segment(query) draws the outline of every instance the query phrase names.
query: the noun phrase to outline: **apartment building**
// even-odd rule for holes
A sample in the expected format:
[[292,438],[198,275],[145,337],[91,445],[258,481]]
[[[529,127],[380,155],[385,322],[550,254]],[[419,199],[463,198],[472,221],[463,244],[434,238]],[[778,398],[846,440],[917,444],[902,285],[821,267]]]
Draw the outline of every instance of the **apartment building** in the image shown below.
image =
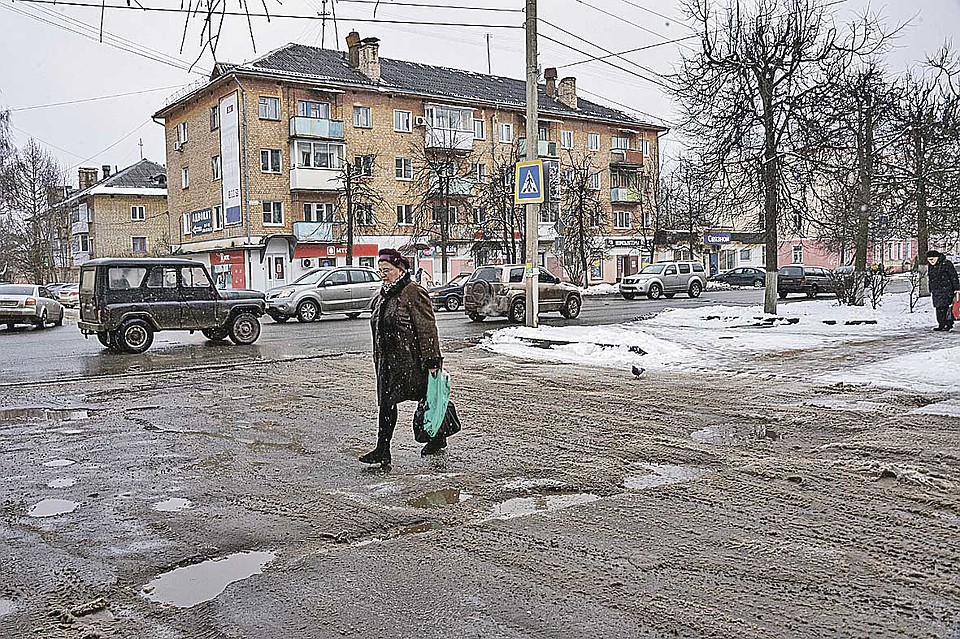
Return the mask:
[[[503,244],[518,241],[517,229],[497,228],[479,193],[486,182],[510,169],[525,151],[525,84],[520,80],[379,57],[380,41],[349,33],[347,53],[292,43],[244,65],[218,64],[208,81],[175,98],[154,115],[165,122],[170,214],[179,221],[174,237],[175,251],[207,262],[221,287],[265,289],[287,283],[316,266],[346,263],[348,229],[352,229],[354,262],[372,265],[380,247],[402,249],[438,280],[441,262],[439,228],[445,225],[448,276],[474,268],[478,262],[506,260]],[[601,196],[607,258],[594,266],[594,279],[612,281],[622,272],[633,272],[643,229],[654,225],[640,213],[658,165],[658,136],[667,130],[577,96],[575,77],[557,79],[556,69],[547,69],[539,93],[538,152],[559,175],[574,158],[586,157],[595,171],[590,184]],[[540,261],[554,269],[558,198],[541,208]],[[346,201],[355,181],[344,172],[347,164],[363,178],[363,188],[377,195],[353,207],[353,225],[345,218]],[[431,164],[438,155],[458,168],[448,176]]]
[[72,266],[77,267],[89,260],[100,257],[142,257],[170,254],[171,225],[167,207],[166,169],[160,164],[145,159],[114,173],[109,165],[103,165],[99,173],[97,168],[83,167],[78,169],[79,189],[57,205],[69,213],[70,221]]

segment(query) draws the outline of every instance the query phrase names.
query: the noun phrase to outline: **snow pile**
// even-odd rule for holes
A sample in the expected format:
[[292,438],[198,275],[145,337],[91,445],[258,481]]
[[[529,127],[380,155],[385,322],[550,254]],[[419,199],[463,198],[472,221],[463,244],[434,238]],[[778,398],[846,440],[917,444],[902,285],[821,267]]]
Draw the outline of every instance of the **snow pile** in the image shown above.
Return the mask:
[[585,288],[581,288],[580,291],[583,296],[593,296],[614,295],[619,294],[619,286],[615,284],[604,283]]

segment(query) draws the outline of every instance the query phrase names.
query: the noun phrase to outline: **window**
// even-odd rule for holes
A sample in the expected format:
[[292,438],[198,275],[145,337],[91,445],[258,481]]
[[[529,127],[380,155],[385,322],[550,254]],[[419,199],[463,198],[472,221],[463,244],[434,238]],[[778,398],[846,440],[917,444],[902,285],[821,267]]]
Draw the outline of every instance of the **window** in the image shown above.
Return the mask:
[[219,230],[223,229],[224,225],[224,220],[222,206],[220,205],[216,205],[212,207],[213,227],[214,230]]
[[444,207],[440,206],[434,206],[432,210],[432,221],[435,225],[441,223],[441,218],[448,225],[456,222],[457,210],[457,206],[450,206],[446,207],[446,214],[444,217]]
[[508,274],[509,283],[522,283],[524,280],[524,268],[511,268]]
[[677,270],[675,265],[671,265],[667,266],[663,273],[664,276],[676,275],[677,274]]
[[597,228],[603,226],[603,210],[596,210],[591,213],[591,226]]
[[363,155],[361,156],[354,156],[353,170],[355,174],[364,177],[372,177],[375,160],[375,156],[371,155]]
[[211,158],[212,172],[212,179],[215,181],[222,179],[221,156],[217,155]]
[[156,267],[151,270],[146,283],[147,288],[160,288],[173,289],[177,288],[177,269],[170,267]]
[[637,143],[644,156],[650,156],[650,140],[641,140]]
[[612,143],[611,145],[612,149],[630,150],[630,138],[626,137],[616,137],[616,136],[612,138]]
[[483,224],[486,220],[485,209],[482,207],[473,207],[472,214],[473,224],[478,225]]
[[747,262],[751,261],[751,249],[741,249],[739,259],[743,262]]
[[498,140],[502,143],[512,143],[514,138],[513,135],[513,123],[498,123]]
[[473,110],[446,106],[435,105],[425,108],[425,114],[431,127],[439,129],[469,132],[476,129],[471,129],[473,122]]
[[140,288],[147,274],[147,269],[142,267],[114,267],[108,269],[108,288],[111,290],[120,290]]
[[267,120],[280,120],[280,99],[276,97],[260,96],[259,99],[259,118]]
[[261,172],[266,173],[281,173],[281,151],[277,149],[263,149],[260,151],[261,155]]
[[145,221],[145,206],[131,206],[131,221]]
[[486,164],[482,163],[475,163],[473,166],[473,172],[475,176],[475,180],[480,183],[485,183],[487,178],[487,168]]
[[210,129],[211,131],[215,130],[219,128],[219,106],[213,106],[210,110]]
[[589,181],[589,187],[594,190],[599,190],[602,188],[601,181],[601,176],[600,172],[590,174]]
[[409,181],[413,179],[413,168],[412,159],[410,158],[397,157],[395,169],[396,173],[396,179]]
[[76,236],[77,238],[76,247],[78,252],[90,252],[90,243],[88,234],[80,234]]
[[653,219],[651,211],[644,211],[642,216],[643,228],[646,229],[650,229],[653,224]]
[[304,222],[320,223],[324,222],[329,223],[334,221],[334,208],[332,203],[304,203]]
[[600,148],[600,135],[595,133],[588,133],[588,150],[593,151],[598,151]]
[[177,126],[177,142],[181,145],[187,142],[187,121],[182,121]]
[[132,252],[135,254],[145,254],[147,251],[147,237],[132,237]]
[[189,167],[182,167],[182,188],[185,189],[189,188]]
[[353,111],[353,119],[354,127],[359,128],[372,128],[372,124],[371,109],[368,107],[354,106]]
[[412,112],[404,110],[394,110],[394,131],[401,132],[412,132]]
[[315,101],[297,100],[297,116],[316,119],[329,119],[329,104]]
[[344,145],[329,143],[296,141],[296,148],[297,156],[299,163],[297,168],[340,168],[344,150]]
[[559,215],[559,202],[545,202],[540,205],[539,214],[539,221],[542,223],[556,223]]
[[190,288],[209,288],[211,285],[210,281],[206,274],[205,269],[198,267],[186,268],[181,270],[182,286]]
[[356,223],[363,226],[373,226],[375,223],[375,218],[372,204],[356,204],[354,207],[354,212]]
[[614,228],[621,229],[627,229],[631,228],[631,215],[630,211],[624,211],[618,210],[614,212]]
[[574,131],[562,130],[561,133],[561,147],[565,149],[572,149],[574,145]]
[[283,225],[283,213],[282,202],[270,201],[265,201],[263,204],[263,222],[265,226],[279,226]]
[[797,264],[803,264],[803,245],[795,245],[792,249],[792,263]]
[[182,235],[192,235],[191,218],[190,213],[185,213],[182,217]]
[[688,274],[691,272],[691,268],[689,264],[685,263],[682,263],[678,265],[680,274]]
[[486,139],[485,126],[485,121],[482,119],[473,119],[474,137],[475,140],[482,140]]
[[406,204],[396,206],[397,218],[397,225],[413,225],[413,209],[412,205]]

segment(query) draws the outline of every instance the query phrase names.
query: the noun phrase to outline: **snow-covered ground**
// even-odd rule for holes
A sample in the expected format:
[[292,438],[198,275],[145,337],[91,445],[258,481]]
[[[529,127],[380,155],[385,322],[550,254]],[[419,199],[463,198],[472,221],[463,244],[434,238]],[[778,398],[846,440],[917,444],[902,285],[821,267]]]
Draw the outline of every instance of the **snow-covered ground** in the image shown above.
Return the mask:
[[[647,369],[700,370],[743,370],[743,364],[758,355],[814,350],[930,331],[936,325],[933,310],[925,299],[910,314],[906,294],[886,296],[880,308],[840,306],[829,300],[813,300],[780,305],[778,316],[765,316],[761,306],[747,307],[713,306],[690,309],[668,309],[648,320],[616,325],[526,328],[514,327],[496,331],[482,345],[495,352],[524,358],[629,370],[634,365]],[[824,382],[843,381],[931,391],[960,391],[960,374],[946,374],[952,371],[960,371],[960,339],[947,333],[942,348],[895,357],[881,362],[824,372]]]

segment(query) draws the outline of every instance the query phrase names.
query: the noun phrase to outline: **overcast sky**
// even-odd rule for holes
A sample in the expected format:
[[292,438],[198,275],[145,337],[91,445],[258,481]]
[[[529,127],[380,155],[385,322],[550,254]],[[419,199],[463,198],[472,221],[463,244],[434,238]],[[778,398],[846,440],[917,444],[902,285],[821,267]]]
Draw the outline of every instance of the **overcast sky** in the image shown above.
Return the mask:
[[[140,159],[140,139],[145,157],[165,164],[162,127],[149,119],[179,88],[204,79],[213,62],[209,54],[201,56],[194,73],[185,70],[199,56],[200,20],[191,21],[181,55],[184,16],[109,8],[103,17],[104,43],[99,42],[100,8],[67,7],[0,0],[0,108],[10,108],[17,144],[36,138],[55,155],[75,185],[77,167],[110,164],[122,168]],[[539,17],[569,33],[541,23],[540,63],[543,68],[576,62],[588,56],[547,40],[553,38],[594,56],[604,54],[592,43],[616,52],[689,36],[676,0],[539,0]],[[359,21],[373,18],[371,0],[337,0],[337,41],[331,21],[326,26],[326,47],[344,49],[343,38],[352,29],[381,39],[381,56],[487,72],[486,34],[490,34],[492,73],[522,78],[524,69],[522,29],[380,24]],[[891,0],[885,1],[847,0],[839,6],[846,12],[863,12],[868,6],[893,25],[911,21],[888,58],[891,69],[899,72],[954,36],[960,28],[960,0]],[[625,104],[649,120],[653,115],[669,122],[676,116],[670,100],[655,83],[656,75],[612,57],[617,68],[597,61],[560,70],[560,75],[576,75],[581,97],[623,109]],[[218,60],[236,62],[252,60],[291,41],[320,47],[324,38],[321,20],[254,18],[255,52],[244,18],[227,18],[218,50]],[[522,25],[521,13],[396,6],[398,2],[520,9],[524,0],[382,0],[376,19]],[[657,73],[669,73],[685,49],[686,43],[667,44],[628,56],[632,61]],[[273,13],[318,16],[325,0],[265,0]],[[33,107],[133,92],[139,94],[44,108]],[[180,7],[174,0],[139,0],[147,7]],[[107,45],[109,40],[143,55]]]

